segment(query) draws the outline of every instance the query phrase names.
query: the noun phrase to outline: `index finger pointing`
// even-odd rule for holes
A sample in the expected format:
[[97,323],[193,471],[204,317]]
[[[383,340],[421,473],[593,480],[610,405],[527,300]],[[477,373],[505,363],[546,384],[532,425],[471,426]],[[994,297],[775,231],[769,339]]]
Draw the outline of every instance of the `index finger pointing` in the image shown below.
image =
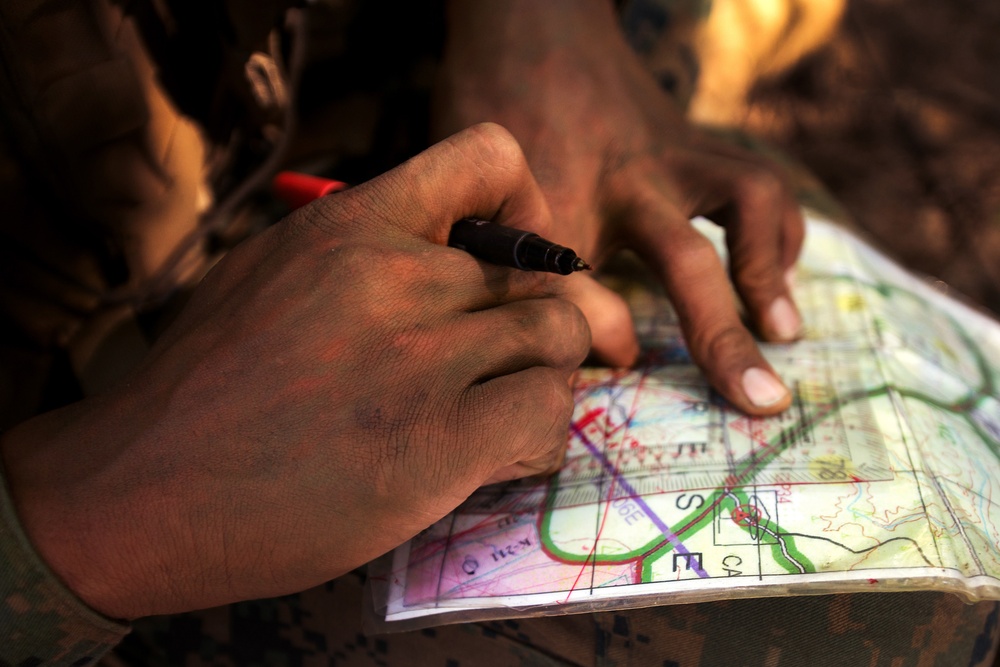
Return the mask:
[[678,213],[655,197],[632,207],[631,232],[634,236],[633,244],[659,272],[669,296],[677,312],[687,345],[693,358],[714,388],[739,409],[752,414],[774,414],[787,408],[791,400],[790,394],[761,353],[750,333],[741,322],[726,272],[713,246]]

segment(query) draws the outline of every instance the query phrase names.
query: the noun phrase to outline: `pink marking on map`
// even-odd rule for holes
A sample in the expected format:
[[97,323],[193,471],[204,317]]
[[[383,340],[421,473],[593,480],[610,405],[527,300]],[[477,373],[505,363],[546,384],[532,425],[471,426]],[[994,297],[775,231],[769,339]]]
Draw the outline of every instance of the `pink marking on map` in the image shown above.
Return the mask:
[[[504,531],[458,544],[453,542],[443,560],[426,561],[410,568],[404,600],[405,605],[426,604],[441,600],[472,598],[483,596],[518,595],[561,591],[574,584],[579,578],[578,565],[555,562],[544,552],[534,523],[526,523]],[[606,585],[616,580],[630,583],[635,575],[631,564],[598,565],[594,569],[594,585]]]

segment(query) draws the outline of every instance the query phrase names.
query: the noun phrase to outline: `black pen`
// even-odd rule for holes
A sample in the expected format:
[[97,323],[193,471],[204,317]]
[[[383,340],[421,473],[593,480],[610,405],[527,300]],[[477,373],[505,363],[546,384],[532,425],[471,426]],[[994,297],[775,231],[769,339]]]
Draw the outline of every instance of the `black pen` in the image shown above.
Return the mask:
[[[549,272],[564,275],[593,268],[572,250],[544,239],[536,233],[504,226],[493,221],[467,218],[453,224],[448,241],[449,246],[467,252],[475,257],[494,264],[529,271]],[[300,173],[284,171],[276,175],[272,183],[275,194],[293,208],[302,206],[322,196],[345,189],[346,183]]]
[[489,220],[467,218],[454,223],[449,234],[448,245],[467,252],[475,257],[494,264],[530,271],[540,271],[567,275],[577,271],[590,270],[591,266],[570,249],[544,239],[535,233],[505,226]]

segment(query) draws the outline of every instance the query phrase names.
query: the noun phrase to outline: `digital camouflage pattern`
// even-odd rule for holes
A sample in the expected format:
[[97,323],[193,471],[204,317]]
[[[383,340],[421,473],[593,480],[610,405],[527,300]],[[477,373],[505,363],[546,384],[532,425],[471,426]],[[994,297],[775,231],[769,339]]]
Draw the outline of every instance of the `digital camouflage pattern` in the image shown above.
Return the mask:
[[0,479],[0,597],[0,667],[46,664],[87,665],[102,655],[128,632],[128,626],[106,619],[82,603],[55,578],[37,556],[21,530],[5,487]]
[[353,667],[499,667],[512,665],[622,667],[641,664],[668,667],[721,666],[798,666],[929,667],[993,665],[1000,617],[1000,602],[967,604],[949,593],[876,593],[757,599],[659,607],[616,613],[611,612],[452,625],[404,633],[370,636],[361,633],[360,612],[364,578],[355,573],[297,595],[238,604],[185,615],[138,620],[131,635],[102,663],[109,665],[211,665],[220,667],[262,665],[296,667],[318,665]]

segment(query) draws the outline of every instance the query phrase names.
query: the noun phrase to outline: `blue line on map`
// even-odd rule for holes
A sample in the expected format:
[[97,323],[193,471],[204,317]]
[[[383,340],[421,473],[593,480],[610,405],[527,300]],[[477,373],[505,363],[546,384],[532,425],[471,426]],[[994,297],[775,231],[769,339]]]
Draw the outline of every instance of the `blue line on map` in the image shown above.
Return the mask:
[[[601,462],[603,468],[615,479],[615,483],[624,489],[635,503],[642,509],[672,546],[676,552],[689,557],[691,552],[687,549],[678,536],[652,510],[644,500],[614,466],[599,448],[593,443],[589,439],[576,424],[570,424],[571,429],[595,458]],[[688,566],[701,578],[708,578],[709,574],[701,566],[696,559],[686,558]]]

